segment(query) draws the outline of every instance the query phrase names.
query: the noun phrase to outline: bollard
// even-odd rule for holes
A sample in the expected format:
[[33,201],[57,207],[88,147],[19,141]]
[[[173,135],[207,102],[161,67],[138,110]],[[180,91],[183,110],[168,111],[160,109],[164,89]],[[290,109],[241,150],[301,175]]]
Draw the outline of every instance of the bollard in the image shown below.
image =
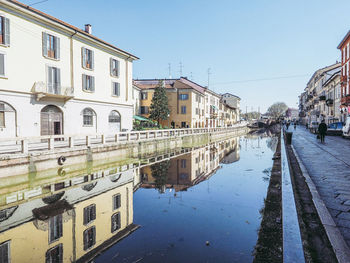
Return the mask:
[[286,138],[286,144],[291,145],[292,143],[292,138],[293,132],[285,132]]

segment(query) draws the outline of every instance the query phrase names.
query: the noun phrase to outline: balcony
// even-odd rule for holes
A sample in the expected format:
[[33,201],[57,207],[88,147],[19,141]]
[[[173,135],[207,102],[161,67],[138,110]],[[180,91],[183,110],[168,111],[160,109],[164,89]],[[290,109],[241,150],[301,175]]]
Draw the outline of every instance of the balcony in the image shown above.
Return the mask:
[[326,96],[322,95],[320,96],[319,97],[320,102],[321,101],[325,101],[326,100]]
[[74,89],[71,87],[63,87],[58,83],[53,83],[47,84],[43,82],[35,82],[32,89],[32,93],[36,95],[36,99],[39,101],[43,99],[51,99],[62,100],[65,102],[73,98],[74,96]]

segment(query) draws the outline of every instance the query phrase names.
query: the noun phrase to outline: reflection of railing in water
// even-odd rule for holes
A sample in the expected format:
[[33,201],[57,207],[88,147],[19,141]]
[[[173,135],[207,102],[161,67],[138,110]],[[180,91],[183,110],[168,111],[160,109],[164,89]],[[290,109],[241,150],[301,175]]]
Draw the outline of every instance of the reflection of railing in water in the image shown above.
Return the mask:
[[117,133],[113,135],[102,134],[84,135],[52,135],[33,137],[19,137],[0,139],[0,154],[22,153],[26,154],[29,152],[34,151],[53,150],[57,148],[71,148],[84,146],[87,147],[94,145],[109,145],[139,141],[150,141],[156,139],[164,139],[180,137],[184,136],[214,133],[220,134],[221,133],[233,132],[240,128],[244,127],[246,126],[237,124],[236,126],[225,128],[197,128],[179,129],[157,130],[122,132]]

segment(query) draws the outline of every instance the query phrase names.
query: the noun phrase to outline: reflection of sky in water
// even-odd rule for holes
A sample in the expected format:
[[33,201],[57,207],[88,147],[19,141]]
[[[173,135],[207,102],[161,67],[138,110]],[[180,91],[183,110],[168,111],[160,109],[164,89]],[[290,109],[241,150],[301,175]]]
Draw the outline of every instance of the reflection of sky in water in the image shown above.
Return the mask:
[[[270,148],[269,138],[259,139],[249,139],[241,138],[240,158],[238,162],[223,165],[210,179],[190,188],[185,192],[175,192],[168,189],[163,195],[154,189],[138,189],[134,195],[134,223],[141,225],[139,229],[95,259],[95,262],[252,262],[252,252],[257,240],[257,232],[261,220],[259,212],[263,205],[263,201],[266,196],[268,181],[263,179],[267,177],[263,171],[272,166],[272,157],[273,153]],[[206,241],[209,241],[210,245],[206,247]]]

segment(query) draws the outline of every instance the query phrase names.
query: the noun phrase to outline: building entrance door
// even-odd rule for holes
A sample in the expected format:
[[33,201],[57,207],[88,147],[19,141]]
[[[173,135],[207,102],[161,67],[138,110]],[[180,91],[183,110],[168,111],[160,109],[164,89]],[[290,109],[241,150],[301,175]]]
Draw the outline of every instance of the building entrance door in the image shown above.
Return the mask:
[[51,105],[44,107],[41,112],[41,135],[58,135],[63,134],[63,113],[58,107]]

